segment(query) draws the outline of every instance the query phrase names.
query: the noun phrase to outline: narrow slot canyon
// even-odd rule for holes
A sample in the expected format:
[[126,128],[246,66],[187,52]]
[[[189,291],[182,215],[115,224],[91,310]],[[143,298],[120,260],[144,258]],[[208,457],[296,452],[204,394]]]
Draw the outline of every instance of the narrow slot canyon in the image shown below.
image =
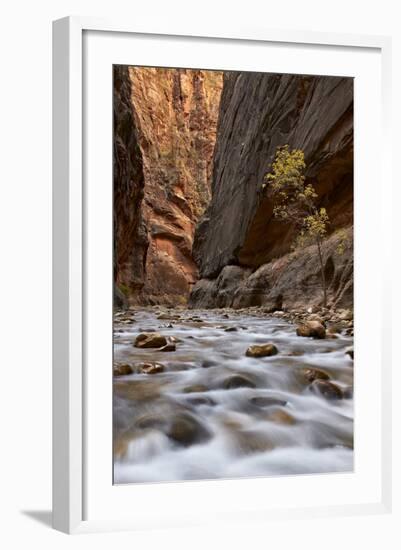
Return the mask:
[[[326,207],[330,218],[328,237],[324,244],[325,261],[330,263],[337,286],[329,286],[330,304],[344,308],[353,307],[353,106],[352,79],[333,77],[312,77],[243,73],[226,73],[192,70],[119,67],[115,68],[114,112],[115,116],[114,189],[115,265],[116,293],[133,305],[190,305],[194,307],[248,307],[254,305],[275,307],[278,295],[286,308],[320,305],[319,275],[313,248],[291,253],[293,230],[290,224],[282,225],[273,218],[271,201],[261,194],[261,186],[277,146],[287,143],[304,151],[307,167],[306,178],[313,183],[319,196],[319,204]],[[337,251],[340,239],[347,250]],[[336,93],[336,104],[329,99]]]
[[[121,483],[349,471],[353,470],[353,79],[338,77],[114,66],[114,378],[114,482]],[[279,219],[272,195],[266,189],[266,180],[282,147],[287,147],[289,161],[299,155],[298,197],[313,191],[315,213],[326,217],[317,239],[299,245],[299,228],[290,214],[286,223]],[[285,181],[294,181],[297,165],[290,164]]]

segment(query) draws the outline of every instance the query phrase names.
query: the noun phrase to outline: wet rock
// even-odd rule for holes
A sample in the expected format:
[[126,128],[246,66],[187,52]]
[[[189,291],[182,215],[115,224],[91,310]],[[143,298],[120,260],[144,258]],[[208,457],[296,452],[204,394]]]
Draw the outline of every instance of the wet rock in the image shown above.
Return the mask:
[[258,407],[262,407],[262,408],[266,407],[275,406],[285,406],[287,403],[287,401],[272,397],[258,396],[260,397],[254,397],[250,399],[250,403]]
[[142,374],[157,374],[163,372],[165,368],[163,364],[155,362],[145,362],[147,363],[142,363],[138,365],[137,366],[138,372]]
[[157,316],[157,319],[162,320],[179,320],[180,318],[179,316],[170,314],[171,313],[162,313]]
[[218,366],[218,363],[214,361],[210,360],[203,360],[201,365],[203,369],[204,368],[208,368]]
[[348,309],[343,309],[345,310],[340,310],[339,315],[339,319],[345,321],[352,321],[353,319],[353,315],[352,311]]
[[258,345],[254,345],[249,347],[246,352],[246,356],[256,358],[276,355],[278,352],[277,348],[274,344],[268,343],[266,344]]
[[247,454],[270,451],[274,448],[273,442],[269,439],[265,433],[254,430],[239,430],[235,435],[235,440],[237,445],[242,453]]
[[149,414],[143,416],[136,420],[135,424],[137,428],[144,429],[152,429],[163,430],[166,428],[167,422],[166,418],[164,416],[155,414]]
[[322,370],[313,368],[303,368],[305,369],[301,369],[301,374],[303,378],[304,378],[306,382],[311,383],[316,380],[329,380],[330,378],[329,374]]
[[183,389],[183,392],[186,393],[193,393],[204,392],[208,391],[208,387],[202,384],[194,384]]
[[171,352],[176,351],[176,347],[175,343],[169,342],[164,346],[159,349],[159,351],[164,352]]
[[296,332],[298,336],[305,337],[310,337],[318,339],[324,339],[326,335],[326,330],[324,326],[320,322],[316,321],[306,321],[297,327]]
[[237,327],[233,326],[229,327],[228,327],[224,329],[226,333],[227,332],[234,332],[238,330]]
[[354,360],[354,349],[352,348],[348,348],[350,349],[347,349],[345,353],[353,360]]
[[224,381],[223,385],[224,389],[234,389],[238,388],[245,387],[255,388],[256,386],[253,381],[246,377],[241,375],[232,375]]
[[113,375],[116,376],[121,376],[128,375],[133,373],[133,369],[131,365],[127,364],[115,364],[113,367]]
[[162,383],[156,384],[154,380],[145,379],[141,380],[135,380],[131,379],[122,381],[119,380],[114,383],[114,395],[119,398],[125,399],[133,402],[136,404],[139,402],[148,402],[160,398],[162,387]]
[[325,322],[323,318],[319,315],[315,313],[316,314],[310,314],[307,318],[307,320],[308,322],[315,321],[319,323],[324,326],[325,324]]
[[343,393],[340,387],[330,381],[318,379],[313,381],[313,383],[309,386],[310,390],[316,394],[321,396],[329,400],[337,400],[343,398]]
[[134,346],[140,348],[159,348],[168,344],[167,339],[163,336],[158,333],[152,333],[148,332],[146,333],[142,333],[137,336],[134,343]]
[[295,419],[291,414],[286,411],[282,409],[278,409],[269,413],[267,419],[270,421],[275,422],[280,424],[291,425],[295,424]]
[[210,432],[196,419],[192,416],[186,413],[182,413],[174,417],[167,433],[168,437],[177,443],[183,446],[189,446],[198,443],[206,442],[211,436]]

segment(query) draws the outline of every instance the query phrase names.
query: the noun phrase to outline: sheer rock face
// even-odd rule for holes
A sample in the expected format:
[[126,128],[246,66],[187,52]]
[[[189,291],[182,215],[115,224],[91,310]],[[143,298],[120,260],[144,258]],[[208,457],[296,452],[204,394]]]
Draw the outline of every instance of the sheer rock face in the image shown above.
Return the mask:
[[314,185],[319,196],[320,206],[326,206],[331,222],[330,231],[352,225],[353,217],[353,80],[349,78],[247,73],[225,73],[214,159],[211,202],[196,231],[193,253],[203,278],[215,278],[225,266],[235,264],[254,269],[289,252],[294,236],[293,227],[272,219],[272,204],[260,190],[278,146],[286,144],[304,150],[307,167],[306,179]]
[[[143,224],[141,207],[144,194],[144,171],[142,154],[138,142],[138,131],[134,119],[131,100],[132,88],[127,66],[114,66],[114,96],[113,100],[114,118],[114,139],[113,162],[114,197],[113,215],[114,231],[114,279],[118,287],[126,290],[137,291],[143,286],[144,270],[144,261],[148,244],[146,232]],[[114,298],[121,293],[117,290]]]
[[[132,182],[143,190],[143,200],[139,200],[128,193],[126,205],[135,221],[126,219],[128,225],[125,243],[120,243],[123,249],[130,248],[135,261],[123,272],[117,268],[117,279],[126,284],[131,292],[131,301],[139,303],[175,303],[187,300],[191,287],[197,279],[197,267],[192,258],[192,243],[195,226],[210,200],[210,182],[220,94],[222,86],[222,73],[197,70],[144,68],[126,67],[126,85],[130,90],[130,108],[133,119],[131,126],[131,141],[125,145],[130,152],[138,150],[141,163],[141,173],[132,174]],[[121,173],[115,172],[115,189],[120,188]],[[120,104],[122,99],[120,94],[115,100]],[[116,193],[117,209],[120,201]]]

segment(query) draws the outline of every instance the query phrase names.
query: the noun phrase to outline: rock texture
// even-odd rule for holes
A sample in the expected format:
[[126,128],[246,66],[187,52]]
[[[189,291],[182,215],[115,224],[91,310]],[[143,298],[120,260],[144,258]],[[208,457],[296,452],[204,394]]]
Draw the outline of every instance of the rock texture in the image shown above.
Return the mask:
[[141,210],[145,184],[143,166],[143,160],[138,140],[138,129],[134,119],[131,99],[132,95],[132,85],[127,66],[114,66],[114,95],[113,99],[114,119],[113,181],[114,185],[114,201],[113,212],[114,234],[114,279],[117,286],[114,296],[116,305],[121,306],[124,302],[124,296],[120,290],[135,292],[143,286],[145,260],[148,243]]
[[[286,309],[302,309],[308,307],[321,305],[323,296],[317,248],[311,246],[286,255],[276,260],[264,264],[252,272],[249,268],[237,266],[226,266],[216,279],[202,279],[194,286],[189,303],[193,307],[209,308],[220,307],[232,307],[237,309],[262,305],[267,311]],[[340,308],[353,306],[353,251],[352,228],[335,233],[325,241],[322,248],[329,304]]]
[[[210,199],[210,182],[220,94],[222,86],[222,73],[209,71],[178,69],[119,67],[124,76],[124,85],[119,87],[119,79],[115,80],[115,106],[117,125],[116,137],[124,131],[130,134],[117,141],[123,141],[124,149],[117,158],[131,156],[125,164],[125,173],[119,168],[122,163],[116,162],[115,177],[115,205],[116,217],[121,219],[116,237],[117,243],[124,241],[120,255],[130,256],[130,262],[117,260],[117,281],[128,286],[131,302],[142,303],[173,303],[186,302],[191,288],[197,279],[197,268],[192,258],[192,243],[195,226]],[[118,194],[120,188],[128,189],[124,206],[130,211],[131,220],[126,216]],[[143,200],[139,193],[135,198],[129,190],[134,188],[142,191]],[[133,155],[139,162],[134,163]]]
[[[243,73],[225,73],[215,151],[212,184],[212,200],[196,230],[193,251],[202,278],[193,289],[190,302],[193,307],[243,307],[263,305],[272,309],[303,306],[307,303],[321,303],[321,283],[315,247],[289,253],[294,240],[294,227],[273,220],[272,203],[261,188],[278,146],[286,144],[304,151],[307,166],[306,179],[317,189],[319,206],[326,207],[330,220],[329,232],[331,236],[323,246],[326,277],[329,282],[329,299],[342,307],[352,306],[353,284],[352,226],[353,222],[353,80],[349,78]],[[347,242],[343,255],[336,252],[344,230]]]
[[277,146],[286,144],[304,150],[307,167],[307,180],[314,184],[319,196],[320,206],[326,206],[332,223],[331,230],[352,225],[353,169],[353,80],[349,78],[302,76],[238,72],[225,73],[215,154],[212,187],[212,200],[196,232],[194,247],[194,254],[202,277],[215,278],[226,265],[238,264],[250,267],[257,267],[288,252],[293,240],[293,229],[272,219],[272,204],[260,191],[264,178],[274,157]]

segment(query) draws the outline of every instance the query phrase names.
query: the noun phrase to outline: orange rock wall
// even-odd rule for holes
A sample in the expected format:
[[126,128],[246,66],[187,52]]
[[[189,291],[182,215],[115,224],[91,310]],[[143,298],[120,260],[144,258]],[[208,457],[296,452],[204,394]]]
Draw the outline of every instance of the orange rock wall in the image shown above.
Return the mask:
[[[195,226],[210,200],[210,183],[220,97],[222,86],[222,73],[198,70],[128,67],[127,72],[131,94],[132,111],[138,144],[141,153],[144,184],[140,213],[147,233],[148,245],[144,248],[131,243],[137,263],[144,266],[140,288],[131,286],[129,273],[124,275],[123,285],[129,288],[131,302],[142,303],[176,303],[186,302],[190,291],[197,278],[197,268],[192,258],[192,245]],[[137,205],[131,205],[134,211]]]

